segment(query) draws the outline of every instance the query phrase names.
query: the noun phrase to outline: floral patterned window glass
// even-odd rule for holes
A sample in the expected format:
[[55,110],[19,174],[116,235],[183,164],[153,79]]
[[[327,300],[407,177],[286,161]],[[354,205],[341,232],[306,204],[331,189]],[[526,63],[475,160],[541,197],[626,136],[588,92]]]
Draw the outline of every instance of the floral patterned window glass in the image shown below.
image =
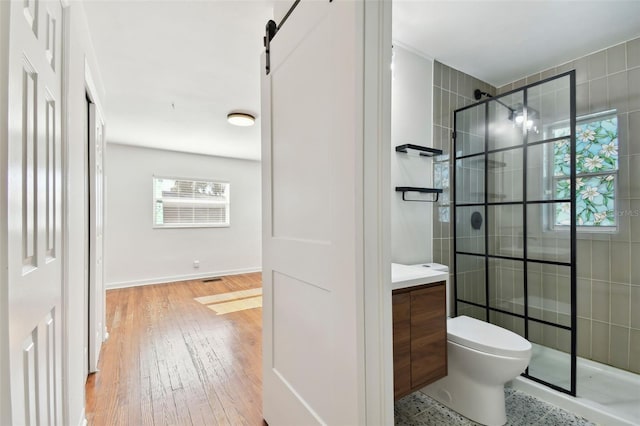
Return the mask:
[[434,184],[435,188],[440,188],[444,190],[440,197],[438,204],[438,214],[439,222],[446,223],[450,223],[449,183],[449,173],[448,156],[441,156],[434,164]]
[[[584,227],[616,227],[615,198],[618,164],[618,125],[615,111],[584,119],[578,119],[576,130],[576,189],[577,225]],[[570,199],[570,144],[568,139],[554,142],[553,155],[553,168],[555,195],[557,199]],[[561,203],[555,210],[554,222],[556,226],[570,226],[570,203]],[[570,134],[567,127],[553,130],[553,137],[560,137]]]

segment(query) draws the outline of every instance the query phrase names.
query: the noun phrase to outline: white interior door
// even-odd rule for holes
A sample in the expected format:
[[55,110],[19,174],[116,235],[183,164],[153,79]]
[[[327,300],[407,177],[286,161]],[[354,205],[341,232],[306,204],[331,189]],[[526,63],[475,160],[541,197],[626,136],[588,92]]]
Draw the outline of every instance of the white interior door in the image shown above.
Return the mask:
[[11,419],[2,418],[6,424],[19,425],[61,424],[61,294],[62,288],[61,271],[61,80],[61,47],[62,11],[60,1],[26,0],[10,2],[9,86],[8,97],[7,195],[8,217],[7,257]]
[[103,259],[103,249],[104,197],[103,185],[104,179],[103,169],[104,123],[100,112],[95,103],[89,103],[89,223],[89,343],[89,372],[96,372],[102,343],[104,339],[105,297]]
[[364,383],[362,280],[362,197],[362,129],[363,125],[362,74],[363,41],[360,32],[363,25],[363,6],[361,2],[327,0],[299,3],[272,41],[270,47],[270,74],[262,71],[263,195],[263,416],[269,425],[362,424]]

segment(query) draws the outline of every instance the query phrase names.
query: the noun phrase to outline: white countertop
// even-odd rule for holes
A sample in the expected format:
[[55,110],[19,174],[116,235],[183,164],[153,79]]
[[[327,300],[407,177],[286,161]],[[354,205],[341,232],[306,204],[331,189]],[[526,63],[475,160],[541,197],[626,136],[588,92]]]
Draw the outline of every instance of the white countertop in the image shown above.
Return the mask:
[[421,265],[405,265],[392,263],[392,290],[394,290],[447,280],[449,275],[448,271],[437,271]]

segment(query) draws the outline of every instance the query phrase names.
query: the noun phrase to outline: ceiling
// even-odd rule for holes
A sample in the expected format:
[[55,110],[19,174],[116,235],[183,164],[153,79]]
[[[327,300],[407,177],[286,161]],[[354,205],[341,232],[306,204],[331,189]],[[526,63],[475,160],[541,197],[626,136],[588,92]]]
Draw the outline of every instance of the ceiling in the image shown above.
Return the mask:
[[467,1],[393,0],[393,38],[427,56],[498,87],[529,75],[631,39],[640,36],[640,1],[634,0],[561,1],[555,0],[511,0],[493,1],[481,0]]
[[[274,0],[141,0],[107,1],[84,1],[89,26],[106,92],[107,138],[109,142],[151,147],[170,150],[256,160],[260,158],[260,57],[265,24],[272,17]],[[421,53],[497,86],[640,35],[640,1],[601,0],[597,1],[491,1],[483,0],[467,1],[393,0],[394,40]],[[252,127],[235,127],[227,123],[226,115],[235,109],[257,115],[256,125]]]
[[[85,1],[84,5],[101,75],[106,90],[107,140],[111,143],[120,143],[187,152],[250,159],[260,159],[260,60],[265,25],[272,15],[272,2],[235,0],[231,1],[181,1],[152,0],[110,1]],[[228,124],[226,115],[236,109],[257,116],[256,125],[249,127],[238,127]]]

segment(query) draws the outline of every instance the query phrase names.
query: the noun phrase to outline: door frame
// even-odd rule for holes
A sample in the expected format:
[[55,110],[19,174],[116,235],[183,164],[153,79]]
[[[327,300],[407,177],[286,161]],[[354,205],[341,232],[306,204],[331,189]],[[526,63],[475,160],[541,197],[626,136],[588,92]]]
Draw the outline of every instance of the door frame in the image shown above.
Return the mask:
[[[78,100],[77,95],[82,92],[83,102],[86,92],[90,93],[94,102],[100,109],[104,121],[106,121],[100,97],[102,92],[98,90],[99,75],[95,74],[98,80],[94,79],[91,73],[91,69],[97,70],[94,57],[89,56],[92,52],[91,43],[78,42],[78,22],[82,23],[82,5],[72,4],[70,0],[60,0],[63,7],[62,37],[63,45],[62,67],[63,73],[62,124],[62,236],[63,276],[62,369],[62,396],[63,424],[85,424],[85,393],[84,380],[80,381],[80,377],[87,374],[81,365],[71,364],[71,360],[84,359],[88,360],[88,349],[84,346],[87,339],[77,342],[78,328],[85,336],[88,332],[88,325],[78,323],[80,318],[87,318],[88,306],[78,306],[86,297],[87,288],[86,278],[80,278],[78,265],[70,262],[82,261],[79,255],[88,250],[85,237],[79,238],[86,230],[79,230],[80,223],[71,223],[72,212],[71,206],[81,205],[87,207],[86,192],[81,188],[88,183],[88,170],[86,158],[87,145],[83,137],[76,143],[71,138],[80,138],[78,126],[84,118],[77,115]],[[71,172],[82,174],[82,183],[70,181]],[[71,198],[73,192],[82,198],[81,204]],[[82,412],[76,411],[80,404],[81,397]],[[76,41],[72,42],[72,33]]]
[[[85,335],[88,335],[88,345],[85,349],[87,353],[85,359],[88,366],[85,370],[87,374],[97,372],[97,364],[99,356],[99,348],[106,339],[108,335],[105,321],[106,317],[105,309],[106,295],[104,288],[104,273],[102,277],[103,289],[99,293],[93,271],[100,270],[97,266],[97,259],[91,254],[96,245],[95,230],[96,214],[93,194],[96,188],[97,176],[91,169],[95,169],[95,127],[100,124],[103,128],[102,139],[105,140],[104,130],[105,126],[103,109],[91,73],[89,65],[85,59],[85,84],[88,112],[86,120],[86,135],[87,139],[85,145],[86,152],[85,173],[85,215],[86,219],[85,236],[85,292]],[[96,321],[102,324],[101,330],[96,334]],[[94,317],[89,313],[96,310],[103,310]],[[92,114],[90,105],[92,103],[94,112]],[[102,253],[104,253],[104,235],[103,242]],[[101,216],[104,221],[104,208]],[[103,145],[103,159],[104,157],[104,143]],[[100,122],[96,122],[99,116]],[[100,205],[104,206],[104,200]]]
[[358,62],[364,66],[363,108],[363,189],[362,200],[364,213],[362,227],[363,255],[362,276],[363,287],[364,349],[364,410],[366,424],[394,424],[393,367],[392,297],[391,280],[391,220],[390,207],[392,191],[390,166],[391,160],[391,109],[392,0],[370,1],[364,0],[364,61]]
[[[4,343],[9,342],[8,313],[5,308],[8,304],[8,287],[3,284],[0,288],[0,343],[0,400],[0,418],[8,419],[11,408],[10,400],[9,347]],[[2,1],[0,5],[0,134],[3,140],[8,133],[7,119],[8,115],[8,66],[9,44],[9,29],[10,3]],[[7,213],[7,144],[3,142],[0,146],[0,282],[7,283],[7,240],[8,236],[7,227],[8,220]]]
[[70,289],[69,282],[69,220],[68,216],[69,208],[69,124],[70,120],[68,91],[70,86],[69,71],[70,35],[70,0],[60,0],[62,5],[62,24],[61,28],[62,42],[62,89],[61,152],[61,164],[62,168],[61,185],[62,208],[61,212],[62,226],[62,245],[61,249],[62,261],[62,334],[61,344],[62,364],[62,376],[61,380],[62,388],[62,418],[64,424],[69,424],[70,412],[69,354],[70,350],[69,343],[70,328],[68,301]]

